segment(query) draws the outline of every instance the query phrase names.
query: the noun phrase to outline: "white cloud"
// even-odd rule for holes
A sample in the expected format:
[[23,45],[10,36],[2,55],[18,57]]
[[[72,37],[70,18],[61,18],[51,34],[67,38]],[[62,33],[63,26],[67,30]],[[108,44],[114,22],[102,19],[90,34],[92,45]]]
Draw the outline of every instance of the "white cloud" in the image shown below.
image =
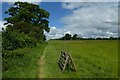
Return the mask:
[[50,27],[50,32],[49,33],[45,32],[45,34],[48,40],[49,39],[53,39],[62,37],[64,34],[63,30],[62,29],[58,29],[54,26],[52,27]]
[[[117,4],[118,6],[118,2],[111,2],[107,1],[109,2],[66,2],[62,3],[62,7],[68,9],[74,9],[85,8],[89,8],[89,7],[93,8],[94,7],[99,8],[103,8],[104,7],[105,8],[118,7]],[[102,5],[102,6],[101,7],[101,5]]]
[[71,34],[71,32],[69,31],[67,31],[63,33],[65,34],[63,35],[67,34]]
[[40,2],[30,2],[37,5],[40,5]]
[[72,34],[71,31],[65,30],[64,28],[58,29],[57,27],[53,26],[54,27],[50,27],[50,32],[49,33],[45,32],[45,34],[48,40],[50,39],[54,39],[63,37],[64,35],[68,33],[68,34]]
[[56,38],[57,38],[61,37],[67,33],[71,34],[74,35],[72,34],[77,34],[81,37],[94,37],[92,38],[101,37],[112,37],[110,36],[114,37],[118,37],[118,3],[93,3],[95,2],[91,3],[77,3],[73,2],[75,3],[63,3],[62,6],[63,8],[72,10],[72,12],[73,13],[69,14],[61,19],[62,23],[64,23],[64,25],[62,29],[58,29],[57,27],[51,27],[50,33],[46,33],[47,37],[47,39]]
[[18,1],[27,2],[25,1],[32,2],[119,2],[119,0],[3,0],[3,2],[14,2]]
[[63,2],[119,2],[119,0],[63,0]]
[[0,21],[0,31],[1,31],[3,27],[5,30],[6,26],[4,25],[5,21]]
[[[66,16],[61,19],[61,21],[65,24],[64,29],[71,32],[73,34],[77,33],[78,34],[83,37],[105,37],[116,36],[114,37],[118,36],[118,3],[105,3],[107,2],[102,3],[98,2],[100,3],[93,3],[95,2],[89,3],[78,3],[73,2],[69,3],[63,3],[63,8],[72,10],[72,13],[71,14]],[[109,34],[108,32],[109,30]]]

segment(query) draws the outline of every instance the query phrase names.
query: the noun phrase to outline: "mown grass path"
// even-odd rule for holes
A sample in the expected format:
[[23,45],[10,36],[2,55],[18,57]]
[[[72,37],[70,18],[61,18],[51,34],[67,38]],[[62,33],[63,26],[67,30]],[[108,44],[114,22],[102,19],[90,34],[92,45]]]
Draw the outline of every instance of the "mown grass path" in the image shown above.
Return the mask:
[[38,62],[39,67],[38,72],[38,78],[43,78],[44,76],[44,69],[43,65],[45,64],[45,58],[47,47],[47,45],[45,49],[43,52],[41,57]]

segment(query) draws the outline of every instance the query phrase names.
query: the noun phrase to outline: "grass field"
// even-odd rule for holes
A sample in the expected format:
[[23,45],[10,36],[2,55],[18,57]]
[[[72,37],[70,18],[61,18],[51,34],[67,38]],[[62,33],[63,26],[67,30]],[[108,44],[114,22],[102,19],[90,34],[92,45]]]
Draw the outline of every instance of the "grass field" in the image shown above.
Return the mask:
[[[44,52],[44,63],[41,65],[40,66],[42,70],[42,73],[38,73],[39,78],[40,77],[49,78],[117,78],[118,76],[118,41],[112,40],[104,41],[106,40],[83,40],[79,41],[49,41],[48,44],[47,48]],[[58,59],[61,49],[65,49],[63,50],[68,51],[68,45],[69,47],[69,51],[73,58],[77,69],[77,72],[69,71],[61,72],[61,70],[59,66],[58,65]],[[40,76],[41,75],[43,76]]]

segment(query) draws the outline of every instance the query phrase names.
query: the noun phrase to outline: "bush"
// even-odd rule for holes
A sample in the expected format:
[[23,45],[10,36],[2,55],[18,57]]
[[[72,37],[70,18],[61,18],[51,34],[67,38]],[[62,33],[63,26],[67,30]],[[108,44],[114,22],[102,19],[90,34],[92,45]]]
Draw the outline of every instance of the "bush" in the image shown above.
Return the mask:
[[[6,71],[10,69],[11,67],[11,65],[9,63],[11,61],[15,58],[20,58],[24,56],[24,53],[20,52],[13,51],[9,51],[3,50],[2,53],[2,58],[3,56],[2,61],[2,71]],[[12,65],[12,67],[13,66],[15,65]]]
[[3,50],[6,50],[11,51],[17,49],[18,48],[27,47],[31,46],[29,47],[33,46],[36,46],[37,42],[36,41],[33,37],[29,37],[29,36],[23,33],[13,32],[3,32],[2,39]]

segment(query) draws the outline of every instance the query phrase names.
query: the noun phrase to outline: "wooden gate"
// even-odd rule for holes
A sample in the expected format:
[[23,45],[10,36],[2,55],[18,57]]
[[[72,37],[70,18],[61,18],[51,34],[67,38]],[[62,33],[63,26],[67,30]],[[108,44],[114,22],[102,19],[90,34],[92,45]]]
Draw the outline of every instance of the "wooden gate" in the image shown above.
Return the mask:
[[70,54],[63,51],[61,51],[59,58],[58,63],[62,71],[64,71],[66,68],[71,70],[76,71],[76,68],[73,60]]

